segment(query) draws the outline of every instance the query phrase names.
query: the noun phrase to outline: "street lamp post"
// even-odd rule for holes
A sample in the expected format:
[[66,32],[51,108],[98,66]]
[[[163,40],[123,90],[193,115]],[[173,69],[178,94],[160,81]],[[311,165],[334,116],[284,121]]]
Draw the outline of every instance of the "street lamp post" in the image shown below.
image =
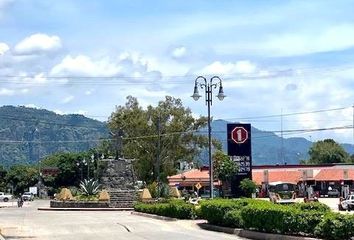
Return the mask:
[[83,166],[89,165],[86,161],[85,157],[82,161],[78,161],[76,164],[79,168],[80,166],[81,178],[81,182],[83,179]]
[[[212,104],[212,91],[219,86],[219,91],[217,97],[221,102],[226,96],[225,96],[223,91],[222,80],[217,76],[212,77],[208,82],[205,77],[201,76],[198,76],[195,80],[194,92],[192,96],[191,96],[196,102],[201,96],[198,90],[198,85],[201,89],[205,89],[205,94],[206,104],[208,108],[208,144],[209,170],[209,174],[210,194],[210,198],[212,199],[214,195],[213,190],[214,190],[213,181],[213,165],[211,153],[211,125],[210,108]],[[215,80],[219,81],[215,83],[212,82]]]

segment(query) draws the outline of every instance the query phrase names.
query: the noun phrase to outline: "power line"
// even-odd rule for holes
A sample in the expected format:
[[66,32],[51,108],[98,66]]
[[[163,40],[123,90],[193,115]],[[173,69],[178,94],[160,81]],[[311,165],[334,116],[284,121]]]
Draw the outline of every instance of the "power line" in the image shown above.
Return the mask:
[[347,109],[350,107],[338,107],[340,108],[336,108],[317,110],[301,112],[298,112],[283,114],[265,115],[261,116],[241,117],[235,118],[229,118],[223,120],[243,120],[256,119],[267,118],[282,117],[298,115],[309,114],[326,112],[337,111]]
[[[105,84],[105,82],[98,82],[87,81],[88,80],[102,79],[109,80],[115,80],[115,82],[108,83],[111,84],[121,84],[136,84],[136,82],[128,82],[125,80],[153,79],[149,82],[145,81],[143,82],[139,82],[139,84],[156,84],[156,78],[163,79],[185,79],[189,77],[194,77],[199,74],[170,75],[165,75],[156,77],[150,76],[130,76],[126,75],[106,76],[76,76],[72,75],[62,76],[58,76],[49,75],[47,72],[46,75],[41,75],[37,74],[27,75],[29,76],[17,75],[0,75],[0,82],[4,83],[23,84],[38,84],[43,85],[43,82],[36,82],[35,79],[49,79],[53,80],[72,79],[80,79],[85,81],[77,82],[70,82],[69,84]],[[263,79],[270,79],[275,78],[292,76],[293,77],[298,77],[302,74],[304,74],[303,70],[312,70],[308,73],[313,73],[317,71],[321,73],[344,71],[348,69],[352,69],[354,66],[350,65],[347,66],[330,68],[326,67],[320,67],[316,68],[312,67],[296,68],[291,68],[279,70],[275,70],[269,71],[269,74],[265,75],[249,74],[247,75],[238,73],[228,74],[220,74],[226,81],[229,80],[235,81],[234,77],[238,77],[237,81],[249,81]],[[175,82],[162,82],[165,84],[182,84],[186,83],[180,80]],[[55,82],[51,81],[51,83],[68,84],[65,82],[61,81]],[[28,80],[27,82],[23,81],[16,81],[16,79]]]
[[[110,138],[100,138],[102,139],[84,140],[72,140],[64,141],[60,140],[56,141],[39,141],[17,140],[19,141],[13,140],[0,140],[0,143],[34,143],[38,144],[51,143],[71,143],[94,142],[98,142],[106,140],[109,141],[113,141],[116,139]],[[352,129],[353,127],[352,125],[348,125],[346,126],[340,126],[324,128],[306,129],[295,129],[283,130],[283,135],[301,134],[306,133],[322,131],[339,130],[343,130]],[[186,131],[176,132],[161,134],[160,136],[169,136],[196,133],[200,134],[201,133],[207,133],[207,131],[203,131],[191,130],[190,131]],[[121,138],[124,140],[129,140],[144,139],[155,138],[159,136],[155,134],[156,135],[150,135],[134,136]],[[274,134],[281,131],[269,131],[270,135],[259,136],[253,138],[273,137],[278,136]],[[227,131],[216,131],[222,133],[220,132],[224,133]]]

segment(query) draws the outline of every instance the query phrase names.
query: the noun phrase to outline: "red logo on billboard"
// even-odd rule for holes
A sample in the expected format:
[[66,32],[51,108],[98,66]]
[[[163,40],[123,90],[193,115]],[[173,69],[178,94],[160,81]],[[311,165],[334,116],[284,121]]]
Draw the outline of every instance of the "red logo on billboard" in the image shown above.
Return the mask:
[[231,138],[235,143],[240,144],[245,143],[248,139],[248,132],[245,128],[241,127],[236,127],[232,130],[231,134]]

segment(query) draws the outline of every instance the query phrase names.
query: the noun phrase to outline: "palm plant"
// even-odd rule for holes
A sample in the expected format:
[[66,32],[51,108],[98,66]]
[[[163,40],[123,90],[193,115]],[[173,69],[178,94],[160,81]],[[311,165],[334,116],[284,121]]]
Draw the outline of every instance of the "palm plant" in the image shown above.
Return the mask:
[[88,196],[95,195],[98,193],[99,189],[101,186],[98,182],[97,180],[91,179],[84,179],[80,184],[80,188],[83,194]]

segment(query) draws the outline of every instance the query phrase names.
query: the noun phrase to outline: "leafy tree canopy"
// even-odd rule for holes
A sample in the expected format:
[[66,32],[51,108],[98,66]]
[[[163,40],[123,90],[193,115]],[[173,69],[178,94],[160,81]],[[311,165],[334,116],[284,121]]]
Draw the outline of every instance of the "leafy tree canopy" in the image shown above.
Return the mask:
[[246,197],[251,197],[252,193],[255,193],[256,191],[257,186],[256,183],[251,180],[247,178],[243,179],[240,183],[240,189],[242,190]]
[[349,154],[344,150],[345,149],[332,139],[324,139],[326,140],[315,142],[311,148],[310,147],[309,153],[310,159],[306,162],[309,164],[316,164],[337,163],[342,163],[349,162],[350,158],[349,159]]
[[35,185],[38,181],[38,170],[34,167],[27,165],[15,165],[11,167],[10,168],[7,173],[5,178],[6,182],[12,186],[15,194],[20,194],[27,190],[28,190],[28,188]]
[[[182,161],[192,162],[195,156],[199,153],[202,148],[207,146],[207,138],[200,134],[194,133],[206,125],[207,121],[206,117],[194,118],[190,109],[183,106],[181,99],[166,96],[164,101],[160,101],[156,107],[149,105],[146,110],[140,106],[137,99],[128,95],[126,104],[123,106],[118,106],[111,116],[108,122],[108,126],[113,134],[122,135],[122,140],[123,144],[115,143],[117,146],[122,148],[122,155],[127,158],[131,158],[136,159],[135,164],[136,173],[140,179],[150,183],[157,179],[157,172],[159,172],[160,179],[166,181],[166,176],[175,174],[177,162]],[[159,159],[159,171],[157,168],[157,159]]]
[[[94,174],[95,164],[90,161],[91,159],[89,153],[85,152],[81,153],[60,153],[54,154],[43,159],[40,165],[41,169],[50,167],[54,167],[58,168],[58,175],[51,175],[43,176],[43,179],[46,185],[54,188],[55,189],[65,186],[71,186],[78,185],[81,179],[87,177],[88,170],[90,167],[90,175],[92,178]],[[83,159],[87,159],[85,161],[86,164],[83,164]],[[91,164],[89,168],[87,164]]]
[[214,177],[220,180],[224,181],[228,181],[231,177],[237,173],[238,169],[238,167],[236,163],[227,155],[221,151],[216,151],[213,156],[214,170]]

